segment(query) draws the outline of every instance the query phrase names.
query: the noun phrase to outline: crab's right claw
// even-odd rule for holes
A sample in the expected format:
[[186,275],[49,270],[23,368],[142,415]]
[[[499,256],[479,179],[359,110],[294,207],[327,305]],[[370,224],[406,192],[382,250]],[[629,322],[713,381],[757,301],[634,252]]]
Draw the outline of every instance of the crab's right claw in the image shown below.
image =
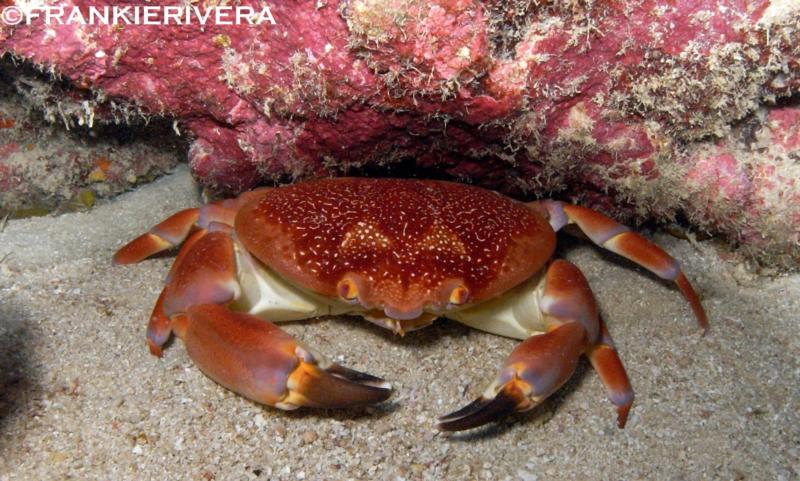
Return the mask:
[[302,406],[337,408],[371,404],[383,401],[391,395],[391,387],[380,378],[348,369],[327,361],[311,352],[274,324],[247,314],[230,311],[227,307],[213,304],[204,304],[190,307],[187,312],[173,317],[172,329],[184,342],[191,358],[205,374],[220,384],[254,401],[288,410]]
[[300,364],[289,377],[287,398],[277,407],[289,409],[299,406],[305,406],[327,408],[342,408],[379,403],[387,399],[391,394],[391,385],[382,379],[368,374],[346,368],[334,363],[322,368],[314,357],[304,350],[299,350],[299,356],[301,360]]
[[445,431],[457,431],[469,429],[501,419],[515,412],[522,412],[532,409],[560,387],[573,373],[586,342],[586,331],[578,322],[571,322],[559,326],[544,334],[531,337],[523,342],[511,353],[494,382],[489,386],[479,398],[463,408],[439,419],[438,428]]

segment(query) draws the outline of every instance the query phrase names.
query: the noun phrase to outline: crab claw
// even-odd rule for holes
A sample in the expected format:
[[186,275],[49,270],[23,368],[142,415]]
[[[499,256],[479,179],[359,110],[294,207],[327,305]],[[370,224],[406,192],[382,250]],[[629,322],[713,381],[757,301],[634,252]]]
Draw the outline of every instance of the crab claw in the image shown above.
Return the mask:
[[186,314],[174,315],[172,329],[184,342],[191,358],[206,375],[231,390],[256,402],[288,410],[302,406],[337,408],[377,403],[389,398],[391,387],[381,379],[328,362],[311,352],[274,324],[245,313],[231,312],[227,307],[213,304],[190,306]]
[[481,396],[461,409],[439,418],[438,428],[444,431],[460,431],[475,428],[501,418],[513,412],[526,403],[525,396],[519,388],[513,384],[505,385],[499,392],[487,397]]
[[289,394],[277,407],[292,409],[299,406],[305,406],[327,408],[342,408],[354,406],[373,404],[386,400],[391,395],[391,385],[381,378],[347,368],[338,364],[332,363],[325,368],[320,367],[314,357],[299,347],[297,351],[301,358],[310,359],[307,361],[303,360],[289,377],[287,384]]
[[558,389],[573,373],[586,342],[586,330],[578,322],[570,322],[558,326],[546,333],[528,338],[512,352],[495,380],[480,397],[463,408],[439,419],[438,428],[445,431],[456,431],[470,429],[500,419],[512,413],[530,410]]

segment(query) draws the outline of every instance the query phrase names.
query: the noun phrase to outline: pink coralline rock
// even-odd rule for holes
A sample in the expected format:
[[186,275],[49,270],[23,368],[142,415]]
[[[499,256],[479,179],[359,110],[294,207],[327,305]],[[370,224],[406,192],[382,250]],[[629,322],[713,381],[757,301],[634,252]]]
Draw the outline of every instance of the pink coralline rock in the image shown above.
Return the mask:
[[[551,196],[582,202],[628,221],[686,219],[702,230],[721,233],[764,261],[787,265],[800,259],[797,200],[798,109],[790,100],[800,89],[800,5],[794,0],[648,0],[533,2],[526,0],[279,0],[263,3],[244,0],[235,4],[260,10],[267,5],[275,22],[256,25],[191,24],[179,25],[122,25],[46,24],[40,16],[29,23],[0,28],[2,49],[71,80],[76,88],[102,93],[101,98],[126,102],[147,113],[174,116],[195,138],[189,154],[194,175],[208,187],[234,192],[267,182],[368,171],[410,161],[417,169],[480,184],[524,198]],[[48,4],[65,8],[116,5],[135,6],[142,2],[57,0]],[[207,7],[225,2],[149,1],[146,5]]]
[[757,259],[786,266],[796,265],[800,243],[800,120],[800,109],[794,106],[760,110],[744,125],[736,127],[724,140],[694,144],[688,154],[685,163],[687,170],[673,180],[675,186],[684,189],[679,197],[681,202],[691,205],[692,209],[684,209],[692,223],[707,230],[721,233],[741,246],[744,252]]

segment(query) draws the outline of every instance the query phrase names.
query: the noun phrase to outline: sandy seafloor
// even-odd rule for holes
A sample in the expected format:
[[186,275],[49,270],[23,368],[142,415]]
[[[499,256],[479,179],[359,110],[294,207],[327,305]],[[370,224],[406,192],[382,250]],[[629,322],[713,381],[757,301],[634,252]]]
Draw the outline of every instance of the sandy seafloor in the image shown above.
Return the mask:
[[198,194],[184,166],[174,174],[84,213],[7,222],[0,240],[0,310],[0,480],[109,479],[410,480],[595,480],[666,479],[797,480],[800,476],[800,276],[760,277],[747,273],[712,242],[691,243],[658,233],[654,238],[680,259],[703,297],[713,331],[703,338],[679,292],[631,265],[584,243],[566,239],[560,253],[580,266],[590,280],[638,396],[627,429],[617,430],[614,411],[595,372],[583,361],[573,379],[552,398],[532,412],[486,428],[460,434],[441,434],[434,429],[435,417],[462,406],[482,390],[515,342],[443,321],[402,338],[357,319],[331,319],[289,324],[287,330],[348,366],[385,377],[396,387],[390,402],[367,410],[285,412],[254,404],[216,385],[193,366],[180,341],[172,343],[161,360],[150,355],[144,343],[144,327],[172,258],[163,257],[126,267],[111,267],[110,258],[115,249],[173,211],[198,203]]

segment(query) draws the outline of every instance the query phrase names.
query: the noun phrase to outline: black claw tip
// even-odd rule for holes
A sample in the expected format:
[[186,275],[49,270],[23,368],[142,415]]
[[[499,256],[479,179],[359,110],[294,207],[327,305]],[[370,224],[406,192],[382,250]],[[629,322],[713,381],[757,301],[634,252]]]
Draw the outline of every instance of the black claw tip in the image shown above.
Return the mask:
[[391,385],[383,379],[379,377],[345,367],[338,364],[333,364],[324,370],[330,373],[356,383],[368,385],[379,388],[391,390]]
[[514,412],[521,401],[518,393],[504,389],[497,394],[494,398],[488,399],[481,397],[477,399],[463,408],[439,418],[438,429],[445,431],[460,431],[474,428],[500,419]]
[[390,385],[379,378],[339,366],[326,369],[320,369],[315,366],[308,381],[297,389],[304,396],[311,406],[327,408],[343,408],[373,404],[384,401],[389,398],[392,392]]

